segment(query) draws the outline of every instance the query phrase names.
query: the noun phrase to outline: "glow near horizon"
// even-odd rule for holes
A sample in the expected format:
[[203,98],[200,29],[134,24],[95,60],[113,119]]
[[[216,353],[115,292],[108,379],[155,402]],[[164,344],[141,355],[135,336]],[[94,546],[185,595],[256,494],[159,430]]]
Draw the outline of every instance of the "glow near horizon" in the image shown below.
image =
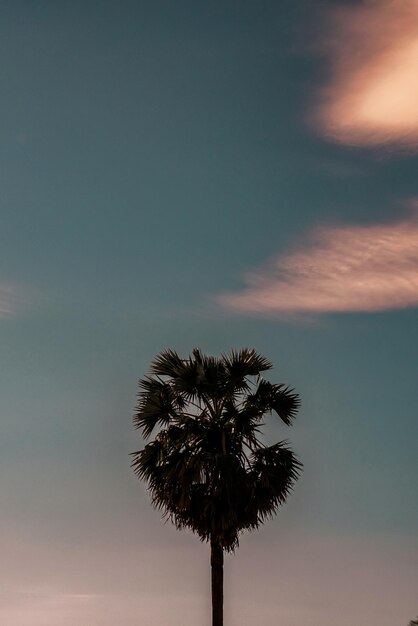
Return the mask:
[[[182,626],[186,623],[210,625],[210,614],[208,598],[209,580],[209,551],[196,537],[187,536],[186,543],[169,547],[166,528],[161,528],[159,535],[162,540],[161,553],[157,560],[151,549],[145,550],[137,542],[119,552],[115,547],[94,543],[80,547],[76,551],[46,542],[33,546],[32,538],[20,536],[18,546],[13,539],[4,547],[5,569],[1,572],[0,621],[8,626],[72,626],[75,621],[92,626],[114,626],[118,623],[134,626],[140,624]],[[282,536],[259,541],[248,535],[242,550],[225,560],[225,619],[230,626],[251,626],[257,622],[267,626],[276,626],[281,619],[287,626],[299,626],[302,621],[310,619],[325,626],[335,626],[336,620],[342,626],[369,626],[363,619],[364,614],[374,617],[377,623],[386,619],[388,624],[402,614],[406,625],[412,609],[410,599],[413,595],[416,558],[410,551],[410,544],[404,540],[388,544],[384,535],[371,542],[361,537],[339,537],[286,533]],[[21,576],[16,580],[15,554],[26,554],[27,567],[38,572],[37,586],[22,583]],[[401,590],[394,599],[392,591],[395,586]],[[67,567],[55,567],[61,558]],[[323,606],[327,605],[327,615],[323,616]]]

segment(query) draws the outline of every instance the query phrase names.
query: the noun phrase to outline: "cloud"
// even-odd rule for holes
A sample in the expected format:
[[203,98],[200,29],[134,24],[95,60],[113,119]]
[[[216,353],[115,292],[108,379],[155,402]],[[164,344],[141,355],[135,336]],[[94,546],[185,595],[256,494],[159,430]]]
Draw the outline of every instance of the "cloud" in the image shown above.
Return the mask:
[[362,312],[380,311],[418,306],[418,212],[414,211],[411,216],[398,222],[381,225],[326,227],[316,229],[308,238],[304,247],[275,259],[264,268],[246,277],[247,286],[242,292],[219,295],[217,299],[224,307],[237,312],[272,316],[289,313]]
[[25,626],[69,626],[74,623],[87,624],[98,623],[94,621],[101,598],[91,594],[77,594],[44,590],[40,591],[36,590],[30,591],[5,590],[0,595],[0,616],[3,624]]
[[331,12],[326,35],[322,34],[324,39],[321,45],[330,65],[330,75],[328,83],[319,93],[319,104],[313,116],[315,124],[327,135],[337,141],[351,145],[377,146],[382,145],[418,150],[418,0],[367,0],[359,5],[337,9]]
[[11,315],[15,311],[16,299],[16,290],[12,287],[8,285],[0,285],[0,318],[6,317]]

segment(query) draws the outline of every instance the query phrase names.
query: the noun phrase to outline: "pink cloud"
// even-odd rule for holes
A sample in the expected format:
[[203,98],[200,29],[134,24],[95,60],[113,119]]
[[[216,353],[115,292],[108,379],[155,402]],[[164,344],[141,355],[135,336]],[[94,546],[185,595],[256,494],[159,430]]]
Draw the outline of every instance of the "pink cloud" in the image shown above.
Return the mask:
[[305,313],[379,311],[418,306],[418,213],[414,212],[412,216],[397,222],[381,225],[326,227],[319,228],[310,234],[304,247],[275,259],[264,268],[246,276],[247,287],[240,292],[220,295],[217,299],[224,307],[239,312],[251,314],[275,315],[298,312]]
[[337,141],[352,145],[389,145],[418,150],[418,2],[414,0],[366,0],[360,5],[342,8],[332,11],[323,47],[330,64],[330,75],[328,83],[319,95],[319,105],[314,115],[314,121],[325,134]]

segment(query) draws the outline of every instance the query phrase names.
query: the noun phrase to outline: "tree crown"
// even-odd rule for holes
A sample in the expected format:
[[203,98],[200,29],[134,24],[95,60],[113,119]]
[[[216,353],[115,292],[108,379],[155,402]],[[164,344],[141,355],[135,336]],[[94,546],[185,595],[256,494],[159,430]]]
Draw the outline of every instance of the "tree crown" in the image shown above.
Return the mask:
[[238,544],[239,534],[246,529],[255,529],[285,501],[301,470],[301,465],[284,440],[268,447],[260,439],[260,428],[265,415],[275,412],[286,426],[291,425],[299,407],[299,399],[292,389],[282,384],[273,384],[263,378],[261,373],[272,368],[272,364],[253,349],[245,348],[218,357],[208,356],[195,348],[187,358],[182,358],[173,350],[162,351],[152,362],[149,374],[139,381],[139,391],[134,423],[146,441],[156,431],[155,437],[141,450],[133,453],[133,468],[137,476],[146,482],[154,505],[179,528],[189,527],[203,540],[215,540],[226,550],[232,551]]

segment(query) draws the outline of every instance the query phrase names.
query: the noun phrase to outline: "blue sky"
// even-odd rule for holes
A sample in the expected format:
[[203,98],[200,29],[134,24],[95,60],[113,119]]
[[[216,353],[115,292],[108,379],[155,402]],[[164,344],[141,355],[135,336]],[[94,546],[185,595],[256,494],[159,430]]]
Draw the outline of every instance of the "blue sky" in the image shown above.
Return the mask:
[[416,615],[417,543],[417,346],[418,265],[417,184],[418,105],[416,8],[412,2],[229,2],[117,2],[3,2],[0,11],[1,80],[0,125],[1,216],[0,325],[3,365],[0,379],[2,516],[0,538],[5,556],[1,568],[0,616],[11,626],[67,626],[75,621],[93,626],[137,625],[139,611],[148,624],[209,625],[208,550],[194,537],[163,525],[129,467],[129,453],[141,445],[131,423],[137,380],[158,351],[169,346],[186,355],[195,345],[214,355],[233,347],[252,345],[276,364],[270,378],[293,385],[302,397],[302,411],[291,432],[269,424],[268,436],[290,438],[306,469],[286,507],[257,534],[243,539],[239,553],[227,562],[226,610],[230,626],[251,623],[322,626],[406,623]]

